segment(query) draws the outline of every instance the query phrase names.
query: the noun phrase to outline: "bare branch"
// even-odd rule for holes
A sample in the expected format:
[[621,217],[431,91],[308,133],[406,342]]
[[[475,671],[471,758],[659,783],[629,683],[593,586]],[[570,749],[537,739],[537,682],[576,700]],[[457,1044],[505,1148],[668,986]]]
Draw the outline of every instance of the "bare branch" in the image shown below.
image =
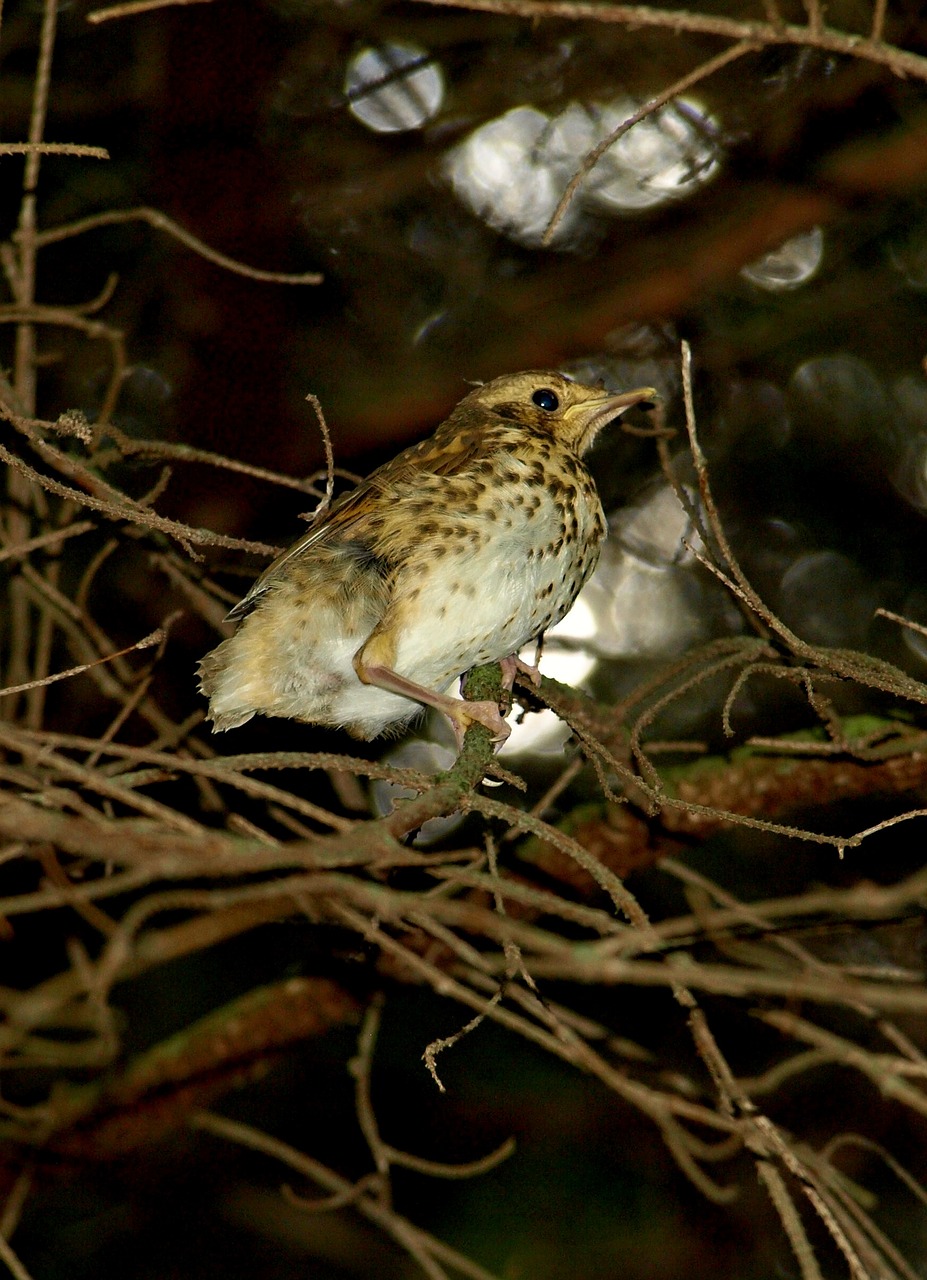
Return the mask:
[[127,2],[89,11],[86,15],[86,21],[93,24],[98,24],[108,21],[150,12],[164,8],[179,7],[203,3],[211,3],[213,0],[127,0]]
[[652,114],[702,81],[748,53],[755,51],[762,46],[750,41],[742,41],[715,57],[705,62],[647,101],[644,105],[634,112],[584,157],[581,164],[569,181],[543,233],[542,245],[549,246],[557,229],[584,180],[610,148],[633,127]]
[[131,210],[115,210],[89,216],[69,224],[39,232],[35,236],[35,247],[39,248],[77,236],[104,226],[121,225],[136,221],[144,222],[170,236],[198,255],[220,267],[247,278],[262,282],[298,285],[314,285],[322,282],[323,277],[317,272],[295,273],[274,272],[252,267],[213,249],[160,211],[149,207],[139,207]]
[[818,27],[771,22],[749,22],[687,10],[663,10],[644,5],[632,6],[589,2],[585,0],[415,0],[416,3],[524,18],[535,21],[546,17],[624,25],[630,28],[664,28],[676,33],[685,32],[717,36],[728,40],[762,46],[788,44],[815,48],[885,66],[897,74],[927,80],[927,58],[884,43],[874,38],[850,34],[822,25]]
[[92,145],[42,142],[38,143],[0,143],[0,155],[26,154],[65,155],[83,158],[96,158],[106,160],[111,158],[109,153],[106,149]]

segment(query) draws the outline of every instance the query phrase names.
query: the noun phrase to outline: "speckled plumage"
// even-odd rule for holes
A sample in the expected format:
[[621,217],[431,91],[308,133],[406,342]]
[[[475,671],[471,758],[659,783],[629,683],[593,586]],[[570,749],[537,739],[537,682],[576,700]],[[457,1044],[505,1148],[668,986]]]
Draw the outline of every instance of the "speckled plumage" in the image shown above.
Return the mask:
[[500,741],[509,731],[492,703],[463,703],[445,695],[453,680],[477,664],[506,658],[565,616],[596,564],[606,524],[595,485],[581,458],[600,429],[627,408],[656,395],[650,387],[616,396],[572,381],[553,371],[499,377],[471,392],[429,438],[399,454],[334,504],[306,534],[266,570],[229,617],[241,621],[237,632],[205,657],[198,668],[215,730],[233,729],[258,713],[341,727],[364,739],[405,723],[424,705],[436,706],[449,716],[459,736],[473,719],[488,725]]

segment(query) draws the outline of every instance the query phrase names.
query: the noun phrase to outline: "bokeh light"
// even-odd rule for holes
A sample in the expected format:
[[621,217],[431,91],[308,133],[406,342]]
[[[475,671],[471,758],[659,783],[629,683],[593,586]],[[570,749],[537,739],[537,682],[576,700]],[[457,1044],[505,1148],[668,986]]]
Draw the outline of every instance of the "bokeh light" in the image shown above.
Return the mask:
[[414,44],[393,42],[360,50],[349,62],[345,76],[344,89],[350,112],[371,130],[381,133],[403,132],[418,129],[438,114],[444,98],[444,76],[440,65],[430,59],[427,51]]
[[[586,156],[638,110],[640,103],[626,96],[607,104],[570,104],[553,119],[533,106],[520,106],[480,126],[446,157],[445,172],[459,200],[490,225],[527,247],[537,247],[565,189]],[[579,191],[552,235],[551,247],[564,249],[581,247],[597,232],[591,215],[628,216],[687,198],[717,175],[721,163],[715,123],[695,102],[680,100],[645,117],[609,146],[580,185]]]
[[741,276],[757,287],[772,292],[784,292],[799,288],[810,281],[818,273],[824,257],[824,234],[822,228],[817,226],[791,238],[741,269]]

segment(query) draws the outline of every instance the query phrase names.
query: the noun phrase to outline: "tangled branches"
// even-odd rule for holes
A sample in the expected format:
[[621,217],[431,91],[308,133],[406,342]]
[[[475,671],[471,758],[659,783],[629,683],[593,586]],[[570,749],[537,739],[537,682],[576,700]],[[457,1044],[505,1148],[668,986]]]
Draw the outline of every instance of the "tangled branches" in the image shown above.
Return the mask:
[[[167,566],[187,605],[213,625],[225,605],[221,586],[168,543],[209,545],[209,534],[164,520],[108,483],[101,462],[163,447],[126,441],[102,424],[81,432],[85,461],[50,441],[75,424],[41,423],[6,413],[43,470],[8,449],[12,477],[43,510],[44,531],[4,546],[17,571],[10,584],[46,642],[11,650],[9,668],[31,662],[32,679],[4,690],[6,706],[24,706],[0,726],[4,754],[0,833],[7,872],[35,868],[0,904],[11,938],[26,918],[80,919],[93,942],[68,942],[69,966],[28,988],[4,990],[3,1059],[12,1076],[54,1069],[57,1087],[39,1102],[10,1109],[5,1125],[8,1150],[44,1160],[101,1160],[163,1135],[186,1120],[235,1141],[262,1142],[252,1133],[198,1111],[271,1054],[357,1016],[357,999],[339,982],[303,977],[254,990],[135,1059],[123,1060],[115,1016],[121,986],[176,960],[295,913],[355,935],[373,949],[382,981],[425,985],[472,1013],[465,1032],[488,1018],[597,1080],[655,1123],[680,1167],[706,1195],[723,1204],[736,1189],[710,1169],[749,1151],[800,1259],[814,1256],[800,1213],[801,1199],[821,1218],[855,1275],[892,1265],[892,1248],[849,1193],[834,1158],[850,1138],[817,1151],[781,1128],[759,1105],[764,1094],[827,1063],[840,1063],[920,1115],[925,1059],[896,1018],[927,1013],[920,972],[845,971],[780,929],[796,919],[889,919],[918,908],[925,892],[923,871],[884,888],[870,884],[746,902],[676,857],[685,843],[739,823],[773,835],[853,850],[886,825],[921,816],[906,808],[866,830],[836,834],[785,821],[794,811],[848,796],[913,792],[924,783],[923,733],[902,717],[867,722],[864,734],[834,711],[819,686],[852,681],[917,706],[927,700],[925,686],[865,654],[813,648],[792,635],[757,599],[727,546],[694,430],[689,399],[689,422],[701,491],[706,564],[737,594],[764,635],[719,642],[687,657],[625,706],[623,717],[551,682],[519,692],[527,705],[539,696],[568,721],[606,796],[601,806],[566,824],[545,821],[550,796],[532,809],[483,794],[483,776],[512,777],[495,763],[488,731],[474,725],[452,769],[437,777],[332,753],[278,752],[220,756],[200,733],[200,710],[175,723],[151,693],[152,678],[170,643],[171,622],[121,651],[88,611],[95,557],[71,597],[59,586],[60,550],[109,522],[117,541],[158,572]],[[800,741],[757,740],[746,759],[661,768],[650,731],[660,713],[693,686],[724,673],[731,687],[720,716],[730,735],[730,708],[746,680],[770,672],[802,686],[825,734]],[[634,1069],[646,1050],[617,1040],[611,1028],[542,993],[551,984],[663,988],[676,1002],[711,1086],[692,1074],[653,1083]],[[721,995],[743,1002],[796,1047],[752,1081],[732,1067],[701,1002]],[[390,1160],[378,1160],[380,1182],[351,1188],[304,1157],[273,1149],[334,1195],[376,1216],[435,1275],[465,1265],[438,1252],[381,1201]],[[34,698],[58,679],[91,679],[116,711],[100,736],[84,736],[37,723]],[[380,778],[413,794],[371,819],[307,796],[302,780],[321,770],[331,777]],[[653,920],[623,881],[628,871],[653,861],[685,890],[693,912]],[[478,818],[484,835],[467,847],[425,852],[406,842],[426,821],[458,811]],[[851,1011],[875,1047],[795,1009],[797,1003]],[[746,927],[765,943],[709,960],[695,957],[701,945]],[[42,674],[62,643],[80,663],[67,671]],[[438,1058],[458,1036],[422,1048],[439,1086]],[[471,696],[486,697],[498,671],[474,672]],[[66,1080],[106,1069],[92,1088]]]
[[[48,3],[18,230],[1,249],[12,296],[0,316],[17,334],[12,376],[0,384],[7,494],[0,531],[0,557],[8,567],[0,696],[0,925],[18,977],[0,990],[4,1193],[0,1257],[15,1276],[28,1275],[8,1242],[33,1184],[163,1142],[185,1127],[260,1151],[324,1193],[320,1202],[288,1190],[290,1203],[334,1212],[350,1206],[392,1237],[430,1277],[490,1273],[418,1226],[393,1204],[393,1169],[437,1177],[479,1177],[513,1152],[508,1142],[482,1159],[455,1165],[404,1152],[384,1139],[372,1097],[378,1027],[391,992],[422,987],[460,1007],[458,1031],[421,1036],[421,1054],[437,1088],[460,1040],[489,1022],[587,1077],[654,1126],[681,1171],[711,1202],[730,1205],[752,1164],[807,1280],[821,1275],[821,1228],[851,1276],[911,1277],[916,1271],[880,1224],[870,1195],[846,1173],[848,1153],[882,1159],[915,1198],[925,1193],[887,1149],[843,1119],[828,1132],[780,1117],[781,1093],[813,1090],[817,1073],[838,1069],[918,1123],[927,1113],[927,1057],[911,1025],[927,1013],[927,994],[918,965],[830,957],[797,924],[859,929],[918,918],[927,892],[924,870],[868,875],[881,832],[925,816],[912,800],[927,784],[923,683],[864,652],[809,645],[765,606],[738,565],[717,512],[697,434],[688,347],[683,349],[685,412],[696,489],[682,488],[664,440],[663,465],[700,536],[694,552],[737,601],[749,627],[687,654],[615,704],[597,702],[551,680],[516,687],[525,714],[547,705],[573,730],[567,760],[543,793],[495,759],[488,731],[473,725],[457,760],[441,775],[321,749],[218,753],[182,668],[190,656],[178,635],[215,632],[236,594],[227,588],[215,550],[270,557],[278,548],[194,526],[157,510],[174,468],[209,467],[324,502],[335,472],[299,479],[183,444],[130,437],[113,422],[128,364],[123,332],[100,318],[113,289],[77,308],[36,302],[37,253],[113,220],[139,219],[225,266],[233,265],[152,209],[102,215],[39,232],[34,215],[56,8]],[[355,1179],[257,1128],[206,1109],[288,1051],[360,1021],[353,1100],[371,1171]],[[170,984],[169,966],[284,920],[339,939],[330,965],[257,983],[128,1052],[125,998],[142,979]],[[73,411],[48,421],[37,415],[37,334],[61,327],[107,347],[112,371],[94,422]],[[769,894],[708,873],[693,853],[746,832],[771,848],[853,855],[862,871],[848,884],[822,885],[812,869]],[[784,682],[806,696],[808,729],[787,736],[735,733],[738,700],[756,679]],[[660,741],[660,719],[693,691],[720,684],[714,743]],[[666,1061],[614,1004],[645,988],[687,1037],[686,1049]],[[767,23],[713,31],[744,42],[710,63],[712,71],[759,42],[798,39],[770,4]],[[639,21],[653,10],[535,4],[505,10]],[[882,42],[883,8],[855,54],[916,73]],[[425,822],[457,814],[467,823],[431,846],[415,841]],[[500,697],[500,672],[489,667],[470,673],[470,697]],[[835,805],[877,796],[885,810],[861,827]],[[828,49],[835,40],[812,5],[802,39]],[[834,694],[849,688],[877,698],[864,714],[847,715]],[[769,1032],[760,1066],[738,1040],[746,1024]],[[372,814],[366,780],[394,787],[392,803]],[[365,956],[364,983],[355,980],[355,952]]]

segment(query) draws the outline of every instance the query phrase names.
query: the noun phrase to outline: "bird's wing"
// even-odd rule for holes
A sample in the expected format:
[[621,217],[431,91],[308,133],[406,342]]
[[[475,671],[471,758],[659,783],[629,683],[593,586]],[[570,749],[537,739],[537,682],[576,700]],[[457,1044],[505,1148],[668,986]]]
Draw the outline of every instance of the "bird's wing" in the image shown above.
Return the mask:
[[321,514],[301,537],[270,564],[255,582],[247,594],[229,613],[226,620],[240,620],[251,610],[286,564],[316,546],[342,542],[365,543],[369,518],[385,501],[392,505],[416,494],[416,479],[423,474],[448,476],[461,473],[480,453],[479,435],[475,432],[460,432],[442,439],[440,433],[410,448],[376,470],[353,490],[341,497],[330,511]]
[[365,481],[338,503],[334,509],[321,515],[295,543],[279,555],[263,572],[254,583],[247,594],[228,614],[226,620],[239,620],[246,615],[265,592],[286,564],[312,547],[322,543],[350,538],[358,525],[362,524],[374,504],[375,494],[369,482]]

